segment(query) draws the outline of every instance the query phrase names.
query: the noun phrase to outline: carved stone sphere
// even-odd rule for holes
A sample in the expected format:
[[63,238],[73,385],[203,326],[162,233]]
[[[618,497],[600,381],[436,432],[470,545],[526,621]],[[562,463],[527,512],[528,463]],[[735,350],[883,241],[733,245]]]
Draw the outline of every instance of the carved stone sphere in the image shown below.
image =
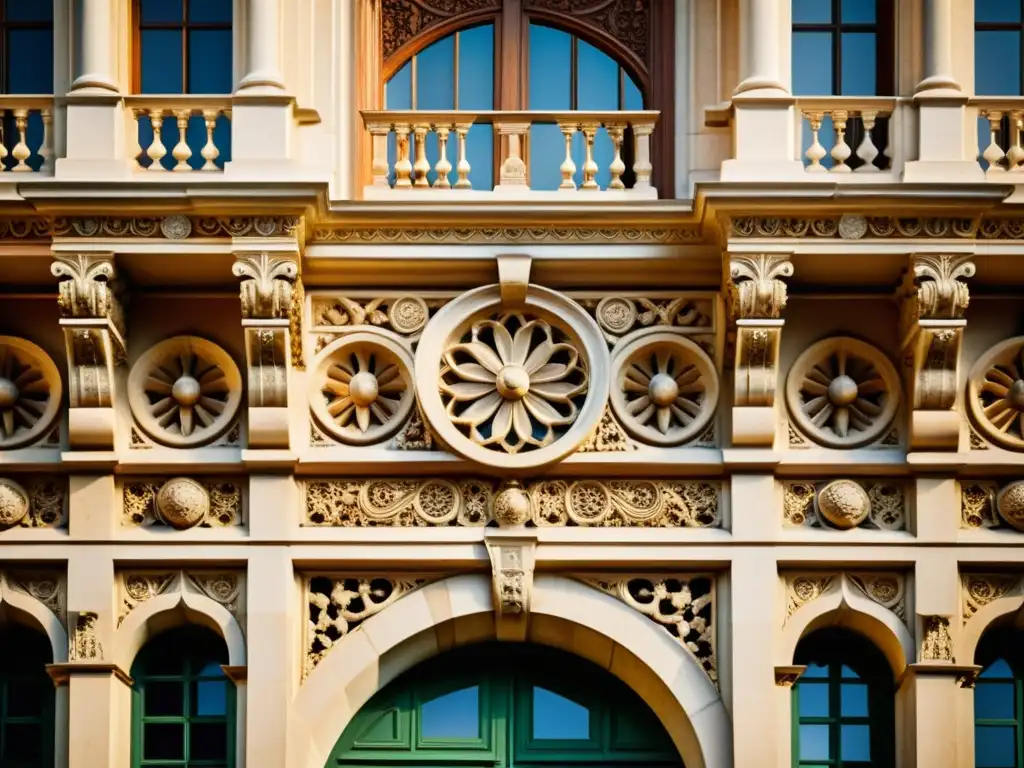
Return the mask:
[[0,527],[9,527],[17,524],[28,514],[30,503],[29,495],[22,486],[13,480],[2,478],[0,482]]
[[493,509],[495,518],[501,526],[515,526],[522,525],[530,519],[531,507],[529,498],[523,489],[513,480],[495,496]]
[[7,408],[13,407],[18,401],[20,395],[17,387],[13,382],[6,378],[0,377],[0,407]]
[[816,501],[818,512],[825,522],[839,529],[853,529],[866,520],[870,512],[871,504],[868,494],[860,484],[851,480],[836,480],[823,487],[818,493]]
[[1024,531],[1024,481],[1016,481],[1002,488],[997,495],[996,503],[999,514],[1007,524],[1018,530]]
[[178,529],[187,529],[200,523],[208,514],[210,505],[208,492],[200,483],[188,478],[173,478],[162,486],[156,497],[156,504],[160,517],[168,524]]

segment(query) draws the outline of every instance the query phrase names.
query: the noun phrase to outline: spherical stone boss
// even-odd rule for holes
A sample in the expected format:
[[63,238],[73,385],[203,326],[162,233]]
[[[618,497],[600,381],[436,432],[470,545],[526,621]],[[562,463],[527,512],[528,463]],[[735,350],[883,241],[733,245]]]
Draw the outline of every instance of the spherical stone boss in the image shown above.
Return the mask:
[[496,379],[497,390],[502,397],[508,400],[518,400],[523,398],[529,390],[530,381],[529,376],[525,369],[518,365],[505,365],[498,373]]
[[530,518],[531,506],[529,497],[516,481],[512,481],[495,496],[493,506],[494,517],[501,526],[516,526],[524,524]]
[[0,527],[9,527],[17,524],[27,515],[30,505],[30,500],[26,490],[18,483],[6,478],[0,480]]
[[1024,411],[1024,380],[1018,379],[1011,385],[1007,394],[1007,399],[1016,410],[1020,411]]
[[871,506],[870,498],[862,486],[857,482],[843,479],[830,482],[818,492],[816,502],[818,511],[826,522],[837,528],[844,529],[854,528],[866,520],[870,512]]
[[846,375],[840,375],[831,381],[828,388],[828,396],[833,405],[841,407],[850,405],[854,403],[858,396],[858,385],[852,378]]
[[358,406],[362,407],[366,407],[372,404],[377,400],[379,388],[376,376],[372,373],[364,371],[354,375],[349,384],[349,394],[354,403]]
[[19,396],[19,391],[16,385],[8,379],[0,377],[0,407],[7,408],[12,407],[17,403]]
[[192,406],[201,398],[201,388],[198,380],[191,376],[187,375],[183,375],[174,382],[171,392],[172,396],[180,406]]
[[1007,524],[1018,530],[1024,530],[1024,481],[1016,481],[1004,487],[997,495],[996,504],[999,514]]
[[207,516],[209,509],[209,495],[205,487],[196,481],[189,478],[171,478],[161,487],[156,497],[156,504],[160,517],[168,524],[178,529],[185,529],[195,526]]
[[679,395],[679,387],[674,378],[667,374],[663,373],[659,373],[654,375],[649,384],[648,393],[654,404],[659,407],[666,407],[674,403]]

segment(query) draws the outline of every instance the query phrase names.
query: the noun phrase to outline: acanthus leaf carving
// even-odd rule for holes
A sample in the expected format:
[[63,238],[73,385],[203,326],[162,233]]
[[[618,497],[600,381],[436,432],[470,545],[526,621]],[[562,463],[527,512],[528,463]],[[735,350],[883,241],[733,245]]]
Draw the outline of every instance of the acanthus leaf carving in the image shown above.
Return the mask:
[[964,279],[974,276],[976,269],[968,254],[915,254],[912,259],[913,285],[909,297],[916,318],[933,319],[958,319],[963,317],[969,302],[969,289]]
[[291,306],[293,284],[298,276],[298,265],[296,259],[292,257],[272,256],[266,252],[258,254],[247,254],[238,256],[232,270],[235,276],[241,278],[240,294],[243,318],[284,319],[289,317]]
[[51,268],[52,274],[59,279],[58,288],[58,304],[62,317],[84,319],[108,319],[116,330],[122,342],[125,336],[124,317],[116,280],[117,274],[112,254],[67,254],[57,253]]
[[780,254],[732,254],[730,258],[730,274],[732,285],[732,308],[734,319],[776,319],[780,317],[787,300],[786,286],[783,277],[792,277],[794,270],[788,255]]

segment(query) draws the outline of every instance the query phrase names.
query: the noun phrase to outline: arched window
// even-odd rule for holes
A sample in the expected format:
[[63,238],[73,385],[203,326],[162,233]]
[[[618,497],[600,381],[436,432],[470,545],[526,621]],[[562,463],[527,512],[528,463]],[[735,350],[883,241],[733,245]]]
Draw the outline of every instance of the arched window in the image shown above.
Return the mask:
[[201,627],[183,627],[162,633],[148,643],[139,653],[130,673],[134,679],[132,713],[133,717],[132,762],[134,768],[177,766],[181,768],[227,768],[235,764],[235,687],[223,673],[221,666],[228,663],[228,653],[224,641],[211,631]]
[[683,765],[667,734],[645,703],[620,681],[589,662],[559,651],[527,645],[489,643],[449,652],[418,666],[376,694],[351,721],[328,760],[328,768],[369,764],[417,766],[485,765],[497,768],[541,766],[576,766],[591,768],[603,766],[679,768]]
[[834,766],[838,768],[857,766],[880,768],[894,765],[894,683],[891,670],[883,654],[870,642],[856,633],[841,629],[822,629],[802,639],[795,652],[795,663],[807,667],[792,689],[793,766]]
[[54,764],[54,686],[46,670],[46,665],[52,661],[52,652],[47,636],[16,624],[8,624],[0,628],[0,765],[15,768],[48,768]]
[[991,630],[984,635],[976,653],[976,663],[984,667],[976,680],[974,697],[975,707],[975,768],[1017,768],[1024,765],[1024,691],[1022,687],[1024,660],[1021,635],[1007,627]]

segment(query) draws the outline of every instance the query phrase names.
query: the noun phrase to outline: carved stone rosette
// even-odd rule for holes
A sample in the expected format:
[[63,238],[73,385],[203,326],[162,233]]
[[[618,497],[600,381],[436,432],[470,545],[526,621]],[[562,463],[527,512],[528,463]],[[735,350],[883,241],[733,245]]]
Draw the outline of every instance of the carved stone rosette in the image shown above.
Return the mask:
[[781,315],[787,300],[786,284],[781,278],[793,276],[793,267],[788,255],[770,254],[738,254],[730,256],[730,273],[731,313],[736,325],[733,424],[733,444],[745,446],[772,446],[776,435],[775,392],[777,388],[779,351],[783,322]]
[[50,432],[58,418],[62,397],[62,384],[59,371],[50,358],[40,347],[24,339],[0,335],[0,451],[31,446],[43,441]]
[[1005,449],[1016,451],[1024,451],[1024,337],[1015,337],[996,345],[979,358],[969,374],[967,396],[969,411],[981,437]]
[[954,409],[958,385],[958,368],[963,331],[966,323],[963,317],[969,302],[969,292],[965,279],[975,275],[975,267],[967,255],[947,255],[917,254],[912,257],[902,306],[903,350],[908,373],[909,398],[912,406],[910,437],[911,447],[918,449],[956,449],[959,441],[961,419]]

